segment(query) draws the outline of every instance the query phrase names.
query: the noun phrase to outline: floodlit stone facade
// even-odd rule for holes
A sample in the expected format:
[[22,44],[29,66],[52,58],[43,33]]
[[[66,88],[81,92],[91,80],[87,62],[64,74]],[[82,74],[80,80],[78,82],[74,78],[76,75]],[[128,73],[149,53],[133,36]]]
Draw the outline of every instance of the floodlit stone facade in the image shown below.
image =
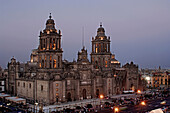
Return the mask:
[[8,68],[6,73],[7,77],[6,79],[7,83],[6,84],[8,93],[21,97],[26,98],[28,102],[37,102],[45,104],[55,104],[59,102],[73,101],[76,100],[95,98],[98,98],[101,93],[105,96],[111,96],[117,94],[121,94],[125,90],[134,90],[138,89],[138,82],[139,78],[138,73],[138,66],[132,62],[125,65],[121,67],[120,62],[115,59],[115,55],[110,52],[110,45],[111,39],[105,35],[105,30],[101,24],[97,31],[97,34],[94,39],[92,36],[92,45],[91,60],[88,59],[88,55],[87,51],[84,46],[78,53],[78,57],[77,61],[70,62],[66,60],[62,60],[63,51],[61,46],[61,42],[62,38],[61,31],[56,29],[54,21],[50,15],[48,20],[46,22],[46,26],[44,30],[40,32],[39,40],[39,44],[38,48],[33,50],[31,54],[30,59],[27,63],[23,63],[17,62],[15,58],[12,58],[8,64]]

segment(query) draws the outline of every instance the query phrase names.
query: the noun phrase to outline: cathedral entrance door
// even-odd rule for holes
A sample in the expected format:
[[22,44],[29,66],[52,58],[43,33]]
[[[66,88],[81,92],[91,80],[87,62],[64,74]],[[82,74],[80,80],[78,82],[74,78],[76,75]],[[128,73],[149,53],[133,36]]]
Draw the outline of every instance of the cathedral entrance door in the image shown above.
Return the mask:
[[86,89],[83,89],[83,99],[87,99],[86,93]]
[[116,93],[118,96],[119,92],[119,88],[117,88]]
[[15,95],[14,92],[14,86],[12,86],[11,89],[11,94],[14,95]]
[[96,92],[96,97],[99,98],[99,89],[97,89]]
[[67,100],[68,102],[73,100],[71,98],[71,93],[69,92],[67,95]]

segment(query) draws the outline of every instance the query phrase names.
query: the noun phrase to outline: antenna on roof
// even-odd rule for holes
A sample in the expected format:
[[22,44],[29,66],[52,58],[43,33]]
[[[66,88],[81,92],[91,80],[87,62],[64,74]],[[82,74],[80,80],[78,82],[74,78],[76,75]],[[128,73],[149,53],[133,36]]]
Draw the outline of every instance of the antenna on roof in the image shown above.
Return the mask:
[[52,18],[51,13],[50,14],[49,18],[51,19]]
[[100,27],[102,27],[102,22],[100,22]]
[[84,48],[84,25],[82,28],[82,45]]

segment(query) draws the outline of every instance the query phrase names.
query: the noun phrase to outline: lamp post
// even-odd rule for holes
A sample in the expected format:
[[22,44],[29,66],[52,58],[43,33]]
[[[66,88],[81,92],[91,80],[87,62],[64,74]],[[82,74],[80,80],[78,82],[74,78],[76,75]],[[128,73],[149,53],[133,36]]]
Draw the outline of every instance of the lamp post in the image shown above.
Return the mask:
[[143,112],[143,107],[142,106],[145,106],[146,105],[145,101],[142,101],[141,104],[141,111]]
[[141,94],[141,91],[139,90],[136,91],[138,92],[136,93]]
[[102,106],[101,101],[104,97],[104,95],[102,93],[100,96],[100,110]]
[[38,103],[37,102],[35,103],[36,107],[36,113],[37,113],[37,109]]
[[117,107],[115,107],[114,110],[115,113],[118,113],[119,112],[119,108]]

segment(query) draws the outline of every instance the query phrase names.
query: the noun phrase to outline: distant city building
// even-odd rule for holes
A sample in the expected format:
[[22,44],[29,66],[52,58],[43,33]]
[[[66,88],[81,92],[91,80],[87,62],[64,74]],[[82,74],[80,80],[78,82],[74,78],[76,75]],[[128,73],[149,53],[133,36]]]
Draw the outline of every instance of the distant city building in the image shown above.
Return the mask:
[[101,94],[105,96],[111,96],[116,94],[120,94],[126,90],[138,90],[138,82],[139,78],[138,73],[138,66],[131,62],[130,64],[128,63],[121,67],[121,65],[119,61],[115,59],[115,55],[110,52],[110,37],[105,36],[105,30],[101,24],[97,30],[97,34],[94,39],[92,36],[92,44],[91,61],[89,61],[87,51],[84,45],[78,53],[77,61],[69,62],[66,60],[62,60],[63,52],[61,43],[62,35],[61,31],[56,29],[54,21],[50,15],[48,20],[46,22],[46,26],[44,30],[40,31],[39,40],[39,44],[38,48],[33,50],[30,56],[30,60],[26,63],[20,63],[13,57],[8,64],[8,68],[5,72],[6,78],[7,83],[6,84],[8,93],[12,95],[16,95],[20,97],[26,98],[28,102],[32,102],[33,103],[38,102],[44,104],[54,104],[60,102],[72,101],[77,100],[96,98]]
[[3,70],[0,66],[0,93],[4,93],[6,90],[6,79],[3,75]]
[[168,88],[170,84],[169,85],[170,79],[170,70],[166,69],[161,69],[161,67],[157,68],[159,69],[142,69],[140,72],[142,76],[142,78],[144,78],[147,82],[147,87],[150,88],[154,88],[161,89]]

